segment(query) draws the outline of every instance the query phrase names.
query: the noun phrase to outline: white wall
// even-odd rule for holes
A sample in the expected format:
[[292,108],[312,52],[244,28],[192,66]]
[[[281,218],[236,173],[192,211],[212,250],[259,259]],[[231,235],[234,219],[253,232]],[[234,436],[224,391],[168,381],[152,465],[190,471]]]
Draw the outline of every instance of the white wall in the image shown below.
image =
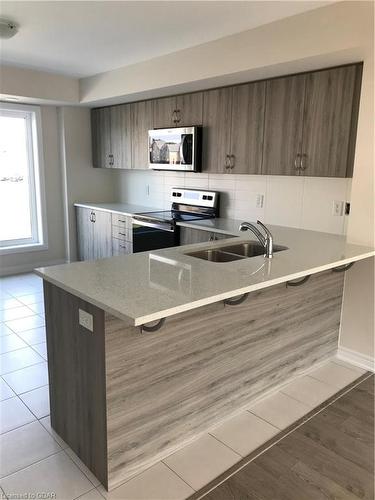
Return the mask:
[[[252,221],[259,219],[267,223],[342,234],[346,231],[347,216],[334,216],[332,212],[334,200],[345,202],[350,200],[351,179],[252,175],[220,175],[193,173],[133,171],[117,171],[117,199],[133,203],[142,204],[147,206],[166,209],[170,208],[170,188],[176,187],[207,188],[221,192],[220,215],[224,217]],[[262,195],[264,202],[263,208],[257,208],[257,195]]]
[[79,83],[78,79],[68,77],[34,70],[1,65],[0,92],[2,98],[8,96],[14,96],[22,98],[22,102],[44,103],[53,102],[53,104],[64,103],[78,104],[79,96]]
[[9,254],[0,256],[0,274],[6,274],[29,271],[36,267],[65,261],[64,221],[63,206],[62,183],[59,155],[59,143],[58,130],[57,111],[56,107],[48,106],[41,106],[41,112],[42,130],[46,200],[47,223],[48,239],[48,249],[46,250]]
[[96,169],[92,168],[91,151],[90,109],[75,107],[64,107],[59,109],[60,132],[62,147],[62,168],[65,181],[64,192],[64,202],[66,221],[65,229],[67,242],[67,260],[76,260],[76,227],[74,201],[110,202],[116,199],[115,183],[116,179],[113,171],[105,169]]
[[[374,4],[372,4],[372,29],[369,35],[368,42],[363,51],[364,65],[362,83],[354,173],[352,187],[352,213],[349,220],[348,231],[348,238],[349,242],[374,246],[375,216],[375,193],[374,178],[375,174],[374,155],[374,27]],[[375,302],[374,285],[374,259],[368,259],[358,264],[346,274],[340,340],[340,346],[359,354],[359,358],[371,358],[374,367],[375,348],[374,328],[374,306]]]
[[362,47],[368,43],[368,35],[373,21],[372,2],[353,1],[344,1],[265,25],[211,42],[167,55],[89,77],[80,80],[80,100],[87,103],[102,102],[111,98],[113,103],[120,96],[130,100],[140,99],[145,96],[172,94],[179,90],[187,91],[278,75],[356,61],[362,57]]

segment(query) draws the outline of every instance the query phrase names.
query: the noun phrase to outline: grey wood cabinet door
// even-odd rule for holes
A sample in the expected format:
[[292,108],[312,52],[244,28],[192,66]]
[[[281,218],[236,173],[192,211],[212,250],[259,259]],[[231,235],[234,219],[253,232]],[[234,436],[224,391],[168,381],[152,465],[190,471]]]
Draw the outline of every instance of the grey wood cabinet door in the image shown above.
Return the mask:
[[79,260],[93,260],[112,256],[112,237],[111,214],[109,213],[82,207],[76,207],[78,250],[78,256]]
[[153,129],[153,106],[152,101],[143,101],[131,104],[131,114],[133,138],[132,141],[132,168],[137,169],[147,169],[149,164],[148,147],[148,130]]
[[77,237],[77,241],[78,259],[82,261],[85,260],[92,260],[94,255],[93,250],[93,230],[92,215],[93,211],[91,209],[80,207],[76,207]]
[[112,162],[112,168],[131,169],[132,167],[131,163],[132,135],[131,112],[131,104],[122,104],[124,105],[114,106],[110,108],[110,122],[112,154],[113,155]]
[[112,168],[111,133],[111,108],[107,107],[105,108],[99,108],[91,110],[92,155],[92,162],[94,167],[99,168]]
[[230,167],[233,173],[238,174],[261,174],[262,168],[262,157],[264,126],[265,102],[265,82],[258,82],[233,87],[231,127],[231,147],[230,151],[231,157]]
[[306,96],[302,151],[302,171],[305,176],[319,176],[346,177],[348,169],[350,174],[352,160],[349,160],[351,141],[355,141],[355,131],[352,126],[352,120],[357,121],[357,109],[356,84],[359,68],[358,64],[336,68],[306,74]]
[[177,126],[201,126],[203,122],[203,92],[195,92],[197,93],[186,94],[177,96],[176,101],[177,120],[176,122]]
[[232,94],[232,87],[212,90],[204,92],[203,101],[203,147],[202,170],[207,172],[230,173],[230,168],[229,162],[230,146],[231,120]]
[[107,212],[99,211],[95,210],[93,213],[93,259],[99,259],[113,256],[112,255],[112,234],[111,213]]
[[153,128],[167,128],[176,126],[177,115],[176,112],[176,96],[163,98],[152,100],[153,110]]
[[264,130],[263,157],[262,174],[286,175],[299,175],[299,171],[302,139],[304,105],[305,89],[305,75],[298,75],[270,80],[266,82],[266,104]]

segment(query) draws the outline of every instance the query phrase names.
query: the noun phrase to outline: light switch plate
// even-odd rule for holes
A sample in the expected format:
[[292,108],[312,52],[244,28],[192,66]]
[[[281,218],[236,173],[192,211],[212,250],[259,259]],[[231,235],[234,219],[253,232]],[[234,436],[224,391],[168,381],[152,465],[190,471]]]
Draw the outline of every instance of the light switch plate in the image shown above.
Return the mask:
[[86,311],[79,309],[79,324],[91,332],[93,332],[93,315],[92,315]]
[[259,208],[257,209],[263,208],[264,204],[264,195],[262,194],[257,194],[256,197],[256,204],[255,208]]

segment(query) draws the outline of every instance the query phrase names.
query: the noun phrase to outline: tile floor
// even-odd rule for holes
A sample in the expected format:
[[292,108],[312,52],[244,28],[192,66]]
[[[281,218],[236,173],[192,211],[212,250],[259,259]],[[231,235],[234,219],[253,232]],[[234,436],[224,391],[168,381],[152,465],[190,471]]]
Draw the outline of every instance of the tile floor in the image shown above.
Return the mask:
[[221,424],[194,442],[161,461],[108,494],[91,473],[73,452],[51,428],[49,417],[48,379],[42,286],[41,280],[32,274],[0,278],[0,467],[0,497],[3,491],[6,498],[22,494],[54,493],[57,499],[97,500],[101,498],[131,500],[178,500],[186,498],[233,465],[280,431],[284,429],[361,375],[364,371],[335,359],[309,373],[294,380],[277,392],[255,403],[232,419]]

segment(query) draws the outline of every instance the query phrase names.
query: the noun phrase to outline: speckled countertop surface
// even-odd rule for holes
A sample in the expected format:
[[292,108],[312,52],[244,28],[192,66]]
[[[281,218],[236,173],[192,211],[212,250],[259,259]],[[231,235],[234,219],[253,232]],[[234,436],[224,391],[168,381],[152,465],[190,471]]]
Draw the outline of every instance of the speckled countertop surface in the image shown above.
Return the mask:
[[[80,262],[37,269],[36,273],[44,279],[116,316],[133,325],[139,325],[225,299],[325,270],[375,255],[374,249],[367,247],[347,243],[345,237],[324,233],[296,229],[279,226],[268,226],[273,234],[275,244],[288,247],[288,249],[274,254],[274,258],[270,260],[261,256],[225,263],[208,262],[185,254],[198,249],[219,247],[225,244],[233,244],[233,239],[185,246],[110,258],[91,262]],[[237,230],[240,222],[227,219],[218,219],[183,224],[187,226],[237,235],[236,243],[254,238],[250,232],[242,233]],[[356,265],[347,272],[356,272]]]
[[108,203],[82,202],[74,203],[74,206],[104,211],[117,213],[130,216],[134,214],[138,214],[146,212],[153,212],[162,210],[161,208],[149,207],[125,203]]

